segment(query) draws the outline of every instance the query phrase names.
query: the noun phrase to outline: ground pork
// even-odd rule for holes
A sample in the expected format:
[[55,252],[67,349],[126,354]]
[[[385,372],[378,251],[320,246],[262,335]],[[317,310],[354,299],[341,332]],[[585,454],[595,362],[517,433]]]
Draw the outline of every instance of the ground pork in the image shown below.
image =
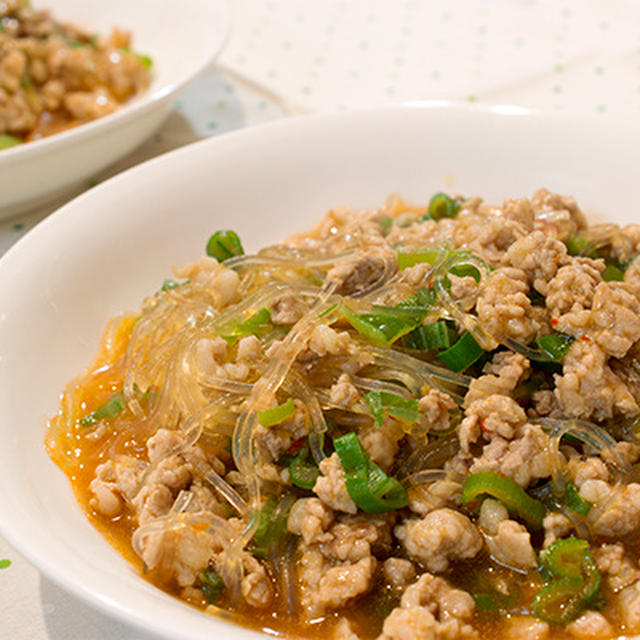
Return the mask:
[[313,490],[324,503],[334,509],[342,512],[354,514],[357,512],[357,507],[349,495],[345,483],[345,473],[338,454],[334,452],[330,457],[324,459],[319,465],[322,473],[316,481]]
[[602,614],[596,611],[588,610],[583,613],[575,620],[567,625],[566,629],[572,637],[581,639],[600,640],[605,640],[613,635],[613,628]]
[[394,533],[403,545],[410,557],[423,564],[429,571],[438,572],[446,571],[452,561],[473,558],[478,554],[482,547],[482,538],[477,529],[465,515],[448,508],[442,508],[431,512],[421,519],[410,519],[406,520],[395,528]]
[[559,268],[569,261],[565,244],[557,239],[537,230],[517,240],[508,250],[504,257],[505,264],[523,271],[528,279],[528,284],[544,296],[548,293],[549,283],[555,276]]
[[389,261],[396,262],[397,258],[395,252],[387,251],[383,253],[373,253],[366,251],[356,251],[351,257],[339,262],[329,270],[326,276],[325,283],[335,282],[337,286],[337,293],[344,295],[357,295],[368,289],[375,283],[380,280],[388,266]]
[[558,540],[568,536],[573,528],[573,525],[569,519],[564,515],[562,513],[549,511],[543,520],[543,527],[545,536],[543,543],[543,548],[546,548]]
[[475,401],[496,394],[509,396],[528,375],[530,363],[523,355],[507,351],[500,351],[493,356],[492,360],[485,364],[483,371],[484,375],[472,379],[467,393],[464,400],[464,408],[468,407]]
[[524,271],[510,267],[500,267],[492,272],[486,283],[480,292],[476,305],[477,315],[482,325],[490,334],[498,339],[505,336],[526,344],[532,341],[540,330],[543,324],[536,316],[538,312],[533,307],[527,294],[528,288],[526,275]]
[[552,463],[550,454],[548,450],[549,439],[539,426],[527,424],[519,430],[518,437],[511,441],[498,437],[494,438],[491,442],[483,447],[482,455],[474,460],[469,469],[470,474],[480,471],[494,471],[511,478],[525,488],[533,479],[551,476]]
[[586,518],[594,534],[603,538],[612,539],[619,539],[637,531],[640,526],[640,484],[634,483],[613,486],[602,480],[585,480],[580,489],[580,495],[593,505]]
[[464,452],[469,452],[471,445],[479,440],[481,436],[488,441],[497,437],[510,439],[514,437],[518,429],[526,423],[526,415],[524,411],[514,400],[507,396],[495,394],[485,398],[473,401],[466,411],[464,419],[458,429],[458,433],[461,447]]
[[549,637],[550,629],[549,624],[533,616],[519,615],[513,615],[508,618],[501,630],[502,636],[507,640],[545,640]]
[[550,213],[566,213],[569,219],[575,226],[578,230],[587,227],[587,221],[585,216],[580,209],[575,200],[572,196],[556,194],[550,192],[545,188],[540,188],[532,195],[531,202],[536,218],[541,218]]
[[604,269],[604,261],[587,258],[573,258],[569,264],[560,268],[555,276],[549,283],[547,296],[545,302],[551,316],[551,321],[559,331],[586,323],[582,319],[585,311],[591,308],[596,288],[602,281],[601,274]]
[[436,432],[445,430],[449,427],[450,417],[450,412],[457,406],[452,398],[447,394],[435,389],[430,389],[426,394],[422,396],[419,402],[419,412],[425,419],[429,426],[429,430]]
[[384,561],[383,566],[383,575],[386,583],[397,589],[403,589],[408,585],[415,580],[416,574],[415,566],[408,560],[401,558],[391,557]]
[[605,544],[593,549],[593,555],[599,571],[607,581],[612,590],[616,592],[624,588],[629,586],[640,579],[640,571],[636,563],[631,560],[621,543]]
[[607,356],[601,348],[591,341],[576,340],[565,356],[562,376],[554,376],[556,387],[554,392],[559,406],[566,416],[579,418],[601,420],[610,418],[616,414],[630,415],[638,412],[639,408],[635,399],[621,379],[615,374],[607,363]]
[[143,464],[135,458],[121,457],[117,461],[109,460],[96,468],[96,474],[90,485],[90,490],[93,495],[90,501],[90,506],[100,513],[109,517],[114,517],[120,514],[125,503],[131,500],[137,491],[144,468]]
[[505,566],[519,570],[526,570],[535,568],[538,564],[535,551],[532,546],[529,533],[523,525],[507,518],[498,524],[495,535],[486,535],[485,540],[490,554],[496,561]]
[[307,305],[297,296],[292,293],[284,293],[273,300],[271,304],[271,321],[277,325],[292,325],[299,321],[308,311]]
[[402,597],[400,605],[384,621],[383,632],[378,640],[445,640],[478,638],[478,634],[470,624],[475,608],[474,600],[468,593],[452,587],[442,578],[425,573],[412,585],[408,587]]
[[331,404],[340,408],[348,408],[352,407],[359,397],[359,393],[355,386],[352,384],[350,376],[344,373],[339,376],[337,381],[331,386],[329,399]]
[[421,515],[425,515],[430,512],[443,507],[450,507],[455,508],[460,506],[461,500],[462,484],[453,480],[437,480],[437,481],[423,485],[411,488],[408,493],[409,501],[409,507],[413,512]]
[[402,428],[394,421],[385,421],[381,427],[375,426],[360,433],[360,441],[370,458],[384,470],[388,470],[393,463],[398,450],[398,442],[404,435]]

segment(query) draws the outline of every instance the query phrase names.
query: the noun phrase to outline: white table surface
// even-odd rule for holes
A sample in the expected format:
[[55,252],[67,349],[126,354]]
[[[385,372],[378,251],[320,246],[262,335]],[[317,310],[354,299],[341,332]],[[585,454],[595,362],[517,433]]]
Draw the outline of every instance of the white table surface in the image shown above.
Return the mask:
[[[234,0],[235,18],[232,34],[218,62],[186,90],[163,127],[136,152],[93,180],[92,184],[153,156],[202,138],[296,114],[437,99],[499,104],[516,104],[536,109],[595,114],[603,118],[635,118],[640,114],[640,5],[632,0]],[[0,539],[0,559],[10,559],[11,565],[0,570],[0,639],[33,640],[153,640],[151,635],[112,620],[62,591],[19,556],[4,540]],[[0,224],[0,254],[56,207],[60,202]]]

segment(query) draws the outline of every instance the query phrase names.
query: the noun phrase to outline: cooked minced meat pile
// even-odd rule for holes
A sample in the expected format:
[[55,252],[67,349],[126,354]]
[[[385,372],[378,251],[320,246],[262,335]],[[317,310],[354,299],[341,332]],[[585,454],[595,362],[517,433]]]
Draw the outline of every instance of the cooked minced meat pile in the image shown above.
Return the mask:
[[51,454],[69,476],[90,518],[156,585],[194,605],[242,624],[305,637],[394,640],[493,638],[611,638],[640,631],[640,469],[640,226],[589,225],[573,198],[539,190],[529,199],[506,200],[501,207],[438,192],[426,206],[412,206],[395,196],[378,210],[333,209],[314,230],[248,256],[234,231],[214,232],[200,261],[182,266],[134,313],[110,321],[95,364],[64,391],[61,412],[51,421],[47,442]]
[[110,114],[133,96],[147,89],[149,85],[151,60],[146,56],[131,52],[131,35],[115,28],[108,38],[103,38],[70,25],[57,22],[48,11],[32,9],[27,0],[2,0],[0,4],[0,149],[43,137],[67,128]]

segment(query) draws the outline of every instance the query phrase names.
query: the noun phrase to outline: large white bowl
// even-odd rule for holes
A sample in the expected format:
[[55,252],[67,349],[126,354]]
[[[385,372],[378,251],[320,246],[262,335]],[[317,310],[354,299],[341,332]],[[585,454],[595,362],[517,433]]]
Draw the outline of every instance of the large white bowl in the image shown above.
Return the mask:
[[5,218],[55,197],[114,162],[142,143],[163,121],[172,107],[177,93],[212,61],[223,45],[230,26],[230,9],[228,0],[184,0],[177,2],[162,0],[112,0],[97,2],[82,0],[43,0],[37,4],[51,10],[54,17],[62,22],[71,22],[89,31],[107,35],[116,25],[133,33],[133,49],[150,55],[154,61],[152,83],[148,91],[131,101],[111,115],[37,141],[0,151],[0,218]]
[[330,206],[376,207],[392,191],[422,202],[439,189],[482,196],[489,201],[529,193],[540,186],[576,195],[584,208],[623,222],[638,216],[634,203],[640,157],[640,134],[623,123],[530,114],[516,109],[482,110],[440,106],[430,108],[396,109],[300,118],[229,134],[181,149],[117,176],[71,202],[35,228],[0,260],[0,437],[0,532],[43,572],[65,588],[103,610],[169,638],[196,639],[224,638],[249,639],[257,634],[208,617],[159,591],[139,577],[91,526],[76,503],[65,475],[49,460],[43,446],[46,418],[57,410],[58,394],[66,382],[85,368],[95,351],[106,319],[121,310],[138,308],[141,297],[157,289],[173,264],[199,256],[209,235],[218,228],[235,228],[250,250],[312,225]]

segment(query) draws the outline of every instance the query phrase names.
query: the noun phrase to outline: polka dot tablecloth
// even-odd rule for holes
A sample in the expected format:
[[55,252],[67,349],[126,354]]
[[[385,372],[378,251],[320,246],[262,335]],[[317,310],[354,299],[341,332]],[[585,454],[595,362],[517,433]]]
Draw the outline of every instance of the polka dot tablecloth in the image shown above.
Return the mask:
[[[521,105],[537,109],[592,114],[605,118],[635,118],[640,111],[640,3],[632,0],[236,0],[233,31],[218,62],[186,89],[164,126],[137,151],[83,186],[83,190],[133,165],[167,151],[202,138],[296,114],[437,99]],[[0,538],[0,638],[23,640],[153,640],[149,635],[112,620],[64,593],[42,576]],[[0,253],[4,251],[37,222],[63,202],[59,201],[0,224]]]

